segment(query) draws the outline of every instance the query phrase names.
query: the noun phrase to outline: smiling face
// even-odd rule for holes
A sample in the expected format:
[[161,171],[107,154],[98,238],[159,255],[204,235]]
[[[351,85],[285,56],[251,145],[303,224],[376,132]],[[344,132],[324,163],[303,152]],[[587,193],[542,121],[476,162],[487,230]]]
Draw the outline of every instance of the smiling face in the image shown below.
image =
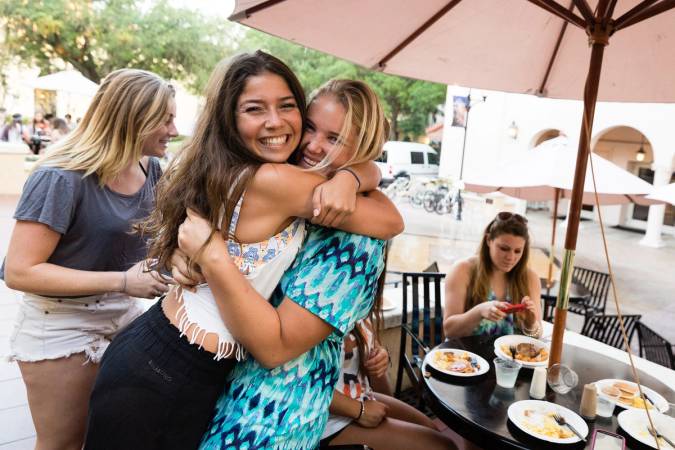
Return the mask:
[[302,118],[295,99],[287,83],[281,76],[267,72],[249,77],[237,102],[236,117],[237,129],[242,141],[247,149],[266,161],[270,162],[281,163],[285,162],[298,145],[302,134]]
[[168,145],[172,138],[176,137],[178,134],[174,121],[175,120],[176,108],[175,100],[171,99],[167,108],[167,118],[165,122],[161,124],[159,128],[149,135],[143,146],[142,154],[145,156],[163,157],[166,153]]
[[523,237],[516,236],[511,234],[502,234],[497,236],[493,240],[488,239],[487,243],[489,250],[491,260],[497,270],[507,273],[511,271],[518,263],[522,257],[526,241]]
[[307,125],[300,148],[301,152],[299,165],[304,168],[313,168],[327,157],[330,163],[322,172],[329,173],[344,165],[352,156],[355,150],[353,144],[355,131],[352,129],[348,138],[343,140],[339,135],[343,127],[346,114],[345,108],[331,95],[321,95],[313,100],[309,107]]

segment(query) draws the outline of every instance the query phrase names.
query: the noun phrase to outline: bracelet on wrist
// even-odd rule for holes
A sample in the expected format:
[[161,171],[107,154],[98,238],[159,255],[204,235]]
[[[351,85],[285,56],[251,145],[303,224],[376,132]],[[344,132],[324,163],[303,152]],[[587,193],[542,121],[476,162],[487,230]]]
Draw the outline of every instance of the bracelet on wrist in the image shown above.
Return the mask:
[[363,416],[365,409],[365,403],[363,400],[359,400],[360,404],[360,411],[358,415],[355,419],[357,422]]
[[526,336],[535,338],[539,337],[540,327],[538,320],[533,327],[529,329],[523,326],[522,333]]
[[122,287],[119,292],[123,293],[126,291],[127,281],[127,275],[126,271],[121,273],[123,274],[123,280]]
[[354,177],[357,182],[357,190],[360,189],[361,185],[361,182],[357,174],[351,169],[347,167],[343,167],[343,168],[338,169],[338,173],[340,171],[344,171],[348,172]]

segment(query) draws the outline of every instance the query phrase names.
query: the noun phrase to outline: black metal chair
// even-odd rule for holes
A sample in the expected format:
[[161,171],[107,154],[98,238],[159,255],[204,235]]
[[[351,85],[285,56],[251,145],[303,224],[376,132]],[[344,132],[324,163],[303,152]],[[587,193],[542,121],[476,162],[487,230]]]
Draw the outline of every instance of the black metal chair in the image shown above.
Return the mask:
[[[617,315],[596,314],[588,317],[584,323],[581,334],[619,349],[625,350],[624,344],[618,317]],[[622,315],[627,336],[630,345],[641,317],[640,315]]]
[[[417,273],[402,273],[403,297],[400,350],[394,396],[398,398],[401,394],[404,368],[410,380],[417,395],[418,408],[424,409],[422,394],[423,388],[421,368],[423,359],[429,349],[441,343],[443,339],[443,319],[441,297],[441,282],[446,276],[442,273],[415,272]],[[410,357],[407,351],[408,339],[410,339]]]
[[586,301],[582,304],[570,303],[568,311],[585,316],[587,320],[590,315],[603,314],[605,313],[606,306],[610,284],[610,277],[608,273],[601,272],[581,267],[574,266],[572,274],[572,280],[577,283],[582,285],[590,291],[590,295]]
[[672,344],[653,330],[641,322],[638,325],[638,332],[640,352],[640,356],[648,360],[669,368],[675,369],[675,357]]

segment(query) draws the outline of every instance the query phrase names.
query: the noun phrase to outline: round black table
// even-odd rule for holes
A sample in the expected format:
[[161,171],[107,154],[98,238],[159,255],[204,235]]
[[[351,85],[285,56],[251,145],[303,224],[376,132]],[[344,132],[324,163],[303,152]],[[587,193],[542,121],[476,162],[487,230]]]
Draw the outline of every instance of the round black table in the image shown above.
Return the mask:
[[[628,449],[639,450],[646,448],[619,429],[616,414],[622,410],[618,407],[611,419],[599,417],[593,422],[589,422],[588,444],[580,443],[569,445],[554,444],[536,439],[523,432],[509,421],[507,415],[508,407],[516,401],[530,399],[529,390],[533,369],[521,368],[515,388],[507,389],[496,385],[493,361],[494,357],[494,338],[472,336],[448,340],[437,347],[461,349],[476,353],[490,362],[490,371],[481,377],[466,378],[448,377],[427,367],[423,369],[432,375],[424,378],[426,390],[425,396],[433,412],[457,433],[487,450],[498,449],[577,449],[590,448],[591,435],[594,427],[621,434],[625,437]],[[562,362],[573,368],[579,376],[579,385],[565,395],[557,394],[548,387],[545,400],[558,404],[578,413],[583,386],[601,379],[614,378],[631,380],[632,376],[629,365],[590,350],[565,345]],[[653,376],[639,372],[641,383],[657,391],[671,403],[675,403],[675,392]]]

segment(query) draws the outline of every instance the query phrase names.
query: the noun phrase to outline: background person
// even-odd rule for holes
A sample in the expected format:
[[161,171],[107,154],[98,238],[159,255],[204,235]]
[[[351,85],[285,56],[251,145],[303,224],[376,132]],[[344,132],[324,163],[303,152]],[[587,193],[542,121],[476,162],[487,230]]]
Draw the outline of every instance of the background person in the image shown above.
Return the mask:
[[342,348],[342,366],[330,406],[330,415],[322,436],[321,448],[328,448],[332,445],[365,444],[372,448],[384,448],[392,450],[436,449],[440,450],[456,448],[452,440],[439,432],[431,420],[426,415],[409,405],[391,396],[391,390],[387,376],[389,357],[385,348],[380,345],[377,334],[382,297],[380,284],[375,304],[367,319],[359,321],[350,334],[345,338]]
[[[520,215],[508,212],[500,212],[486,227],[476,256],[461,260],[452,265],[446,277],[445,284],[444,331],[446,337],[458,337],[472,335],[498,336],[519,333],[538,338],[542,333],[541,318],[540,281],[535,272],[528,268],[528,262],[530,239],[527,224],[527,219]],[[527,309],[513,314],[505,313],[502,309],[510,305],[523,303]]]
[[36,449],[81,449],[85,429],[88,401],[101,356],[114,335],[142,312],[134,297],[152,298],[167,291],[166,283],[145,269],[146,243],[140,236],[130,234],[132,223],[148,216],[154,201],[154,188],[161,174],[156,158],[163,155],[171,138],[176,136],[174,90],[168,83],[151,72],[123,69],[111,73],[104,79],[78,129],[60,141],[50,153],[37,162],[25,185],[14,216],[16,221],[1,275],[8,287],[24,292],[10,341],[10,359],[17,361],[27,388],[29,405],[37,434]]

